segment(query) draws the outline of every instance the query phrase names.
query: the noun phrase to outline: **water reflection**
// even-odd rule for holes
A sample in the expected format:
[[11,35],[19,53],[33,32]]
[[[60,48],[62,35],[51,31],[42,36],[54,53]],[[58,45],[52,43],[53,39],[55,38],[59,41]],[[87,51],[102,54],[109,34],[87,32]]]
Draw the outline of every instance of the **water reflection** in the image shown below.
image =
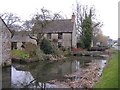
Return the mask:
[[[12,67],[11,71],[12,69],[12,78],[11,76],[12,79],[11,80],[12,84],[12,88],[27,88],[25,87],[34,88],[39,88],[44,87],[44,86],[44,83],[37,82],[36,79],[34,79],[31,73],[27,71],[20,71],[16,70],[12,65],[11,69]],[[55,85],[51,85],[48,83],[45,84],[46,86],[47,87],[49,88],[56,87]]]
[[20,71],[16,70],[12,65],[11,69],[12,71],[12,75],[11,79],[12,83],[12,87],[23,87],[23,83],[25,87],[27,85],[30,83],[30,82],[34,80],[34,79],[30,72],[26,71]]
[[99,69],[98,75],[101,76],[104,68],[107,62],[106,60],[100,60],[99,63],[100,71]]
[[[78,70],[83,69],[85,68],[87,63],[92,62],[100,62],[98,63],[102,66],[100,67],[103,68],[102,62],[103,64],[105,60],[103,61],[98,59],[94,59],[89,57],[90,58],[87,58],[83,57],[85,58],[79,57],[81,58],[72,58],[67,60],[55,61],[51,63],[52,62],[41,61],[38,63],[34,63],[24,66],[25,67],[21,69],[20,66],[16,65],[15,64],[11,67],[12,73],[11,82],[12,80],[12,87],[15,88],[22,88],[26,87],[33,88],[39,88],[43,87],[46,88],[50,88],[57,87],[56,85],[49,83],[47,83],[48,81],[56,79],[63,79],[64,75],[69,74],[71,74],[78,71]],[[77,76],[73,79],[76,80],[80,79]]]
[[80,62],[76,60],[75,63],[75,68],[77,72],[80,68]]

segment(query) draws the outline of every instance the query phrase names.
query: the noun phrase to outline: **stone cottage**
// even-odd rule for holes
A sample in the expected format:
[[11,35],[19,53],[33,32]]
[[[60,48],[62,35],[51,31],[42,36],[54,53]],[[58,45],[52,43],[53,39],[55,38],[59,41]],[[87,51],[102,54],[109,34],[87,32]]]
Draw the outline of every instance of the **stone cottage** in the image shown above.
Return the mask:
[[49,24],[46,28],[43,29],[43,33],[45,33],[45,35],[44,36],[48,38],[50,40],[54,42],[56,42],[57,46],[59,47],[63,47],[67,48],[78,47],[76,46],[77,40],[77,35],[76,26],[75,19],[75,15],[73,14],[71,19],[56,20],[55,20],[50,23]]
[[0,16],[0,65],[6,66],[4,65],[10,65],[11,63],[11,54],[10,56],[11,48],[11,41],[10,43],[11,38],[11,34],[10,30],[2,19]]

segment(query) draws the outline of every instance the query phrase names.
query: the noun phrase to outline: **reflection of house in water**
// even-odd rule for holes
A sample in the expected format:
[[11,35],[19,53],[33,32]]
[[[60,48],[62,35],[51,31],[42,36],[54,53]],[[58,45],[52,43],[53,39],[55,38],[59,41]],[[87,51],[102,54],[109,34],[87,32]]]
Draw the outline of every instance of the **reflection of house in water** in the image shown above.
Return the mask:
[[75,62],[76,64],[76,70],[78,71],[80,67],[80,62],[76,60]]

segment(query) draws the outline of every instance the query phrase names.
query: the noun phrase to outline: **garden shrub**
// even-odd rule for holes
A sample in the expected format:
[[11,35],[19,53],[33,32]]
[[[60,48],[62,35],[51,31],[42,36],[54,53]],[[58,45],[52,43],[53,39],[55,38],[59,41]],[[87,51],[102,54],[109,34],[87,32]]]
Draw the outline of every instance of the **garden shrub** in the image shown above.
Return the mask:
[[26,42],[28,43],[25,43],[25,51],[29,53],[30,57],[35,57],[36,55],[36,50],[37,46],[34,44],[30,42]]
[[63,53],[62,52],[53,42],[51,42],[45,38],[41,41],[40,49],[46,54],[52,54],[52,55],[60,57]]
[[45,55],[42,50],[38,47],[34,50],[36,50],[36,57],[40,60],[45,60]]
[[65,52],[64,50],[64,56],[67,57],[72,55],[71,51],[70,50],[66,50]]
[[50,41],[44,38],[44,40],[43,38],[40,45],[40,49],[46,54],[53,54],[54,52],[53,48]]
[[61,57],[62,54],[63,56],[63,52],[53,43],[50,44],[52,44],[53,54],[53,55]]

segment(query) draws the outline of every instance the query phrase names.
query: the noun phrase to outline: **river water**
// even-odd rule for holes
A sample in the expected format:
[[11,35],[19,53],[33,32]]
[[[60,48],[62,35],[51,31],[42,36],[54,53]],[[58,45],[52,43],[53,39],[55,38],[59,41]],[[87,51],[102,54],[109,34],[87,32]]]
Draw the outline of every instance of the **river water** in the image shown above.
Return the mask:
[[[63,60],[51,62],[47,61],[41,61],[36,63],[26,64],[28,65],[13,64],[11,67],[11,87],[14,88],[40,88],[44,86],[44,84],[46,88],[57,88],[58,86],[54,84],[48,83],[48,81],[56,79],[60,80],[61,79],[67,74],[71,74],[85,68],[90,64],[87,63],[98,63],[98,64],[100,68],[99,73],[98,71],[98,75],[101,75],[106,62],[106,59],[105,58],[101,58],[85,57],[74,57],[70,58]],[[9,75],[9,74],[5,74],[8,75],[7,77],[5,78],[9,77]],[[4,73],[8,73],[7,71]],[[6,80],[8,79],[4,79]],[[76,78],[75,80],[77,80]]]

